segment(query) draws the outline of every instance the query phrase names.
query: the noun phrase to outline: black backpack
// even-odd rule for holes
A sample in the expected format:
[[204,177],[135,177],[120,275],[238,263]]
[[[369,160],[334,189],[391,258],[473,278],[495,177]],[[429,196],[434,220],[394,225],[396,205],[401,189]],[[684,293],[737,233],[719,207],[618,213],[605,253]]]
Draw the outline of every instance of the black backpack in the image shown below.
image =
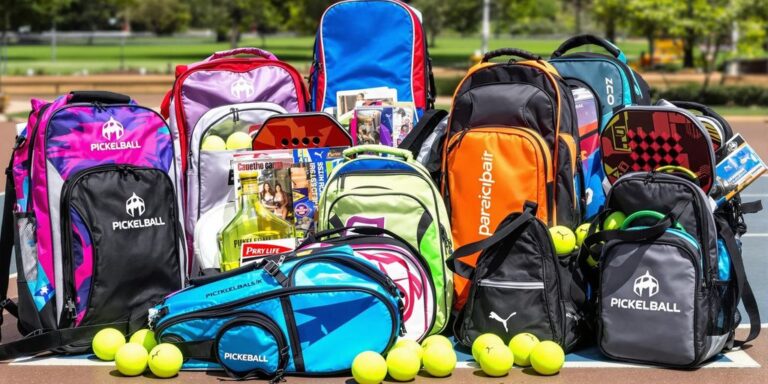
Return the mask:
[[[456,250],[447,263],[456,273],[472,282],[466,304],[458,314],[454,323],[454,334],[458,342],[469,347],[477,337],[485,333],[493,333],[507,341],[520,332],[532,333],[540,339],[556,341],[567,351],[576,346],[583,334],[582,313],[571,298],[571,285],[577,285],[571,278],[571,270],[575,264],[575,254],[559,258],[555,253],[548,227],[535,216],[536,205],[527,201],[523,212],[512,213],[503,220],[492,236],[480,241],[468,244]],[[475,268],[458,259],[477,252],[481,252]]]
[[[579,269],[592,288],[593,296],[586,298],[593,324],[597,324],[597,340],[599,348],[606,356],[620,360],[683,368],[696,367],[724,349],[740,346],[758,336],[760,329],[760,321],[755,298],[747,281],[737,237],[722,212],[713,213],[709,198],[694,181],[680,175],[658,172],[635,172],[621,177],[610,190],[604,211],[596,218],[579,256]],[[741,319],[737,306],[742,300],[751,324],[750,335],[744,341],[734,341],[735,330]],[[602,220],[613,211],[622,211],[627,217],[621,230],[601,230]],[[587,259],[597,260],[597,267]]]

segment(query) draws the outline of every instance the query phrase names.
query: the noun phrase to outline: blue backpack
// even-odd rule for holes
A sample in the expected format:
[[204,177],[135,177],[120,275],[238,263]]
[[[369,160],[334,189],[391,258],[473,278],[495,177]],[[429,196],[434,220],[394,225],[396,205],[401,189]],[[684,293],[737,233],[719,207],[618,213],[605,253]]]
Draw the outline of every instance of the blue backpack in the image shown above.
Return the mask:
[[356,355],[367,350],[383,353],[391,347],[402,331],[402,300],[396,285],[373,264],[354,255],[349,245],[308,250],[269,257],[232,271],[211,277],[192,279],[190,287],[169,296],[160,304],[150,310],[150,323],[159,341],[175,343],[189,360],[185,368],[210,368],[218,365],[234,378],[267,377],[277,381],[285,374],[316,375],[347,374]]
[[325,111],[329,108],[337,107],[337,92],[380,87],[388,87],[397,90],[397,102],[413,102],[419,114],[432,107],[434,100],[434,83],[425,35],[423,31],[419,12],[400,0],[349,0],[330,5],[322,16],[316,38],[313,64],[310,71],[310,104],[315,111]]
[[[649,87],[642,78],[628,66],[625,54],[616,46],[607,40],[588,34],[573,37],[564,42],[552,55],[549,61],[572,88],[583,88],[589,91],[594,97],[597,109],[597,129],[586,132],[582,128],[581,114],[579,114],[581,156],[584,175],[584,188],[585,200],[584,219],[590,219],[598,213],[604,204],[605,198],[603,183],[605,176],[599,153],[599,135],[615,111],[628,105],[650,105]],[[582,51],[566,54],[568,51],[587,45],[594,45],[604,48],[610,55]]]

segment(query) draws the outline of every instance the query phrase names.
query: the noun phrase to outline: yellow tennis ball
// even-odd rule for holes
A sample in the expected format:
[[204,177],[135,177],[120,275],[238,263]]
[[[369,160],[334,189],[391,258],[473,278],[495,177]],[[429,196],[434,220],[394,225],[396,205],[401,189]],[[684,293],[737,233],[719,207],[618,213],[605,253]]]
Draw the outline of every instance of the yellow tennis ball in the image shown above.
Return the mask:
[[384,358],[378,353],[371,351],[365,351],[357,355],[353,361],[351,370],[354,378],[359,384],[377,384],[382,382],[386,376],[387,372],[387,364]]
[[227,138],[226,143],[226,149],[229,150],[252,149],[252,139],[248,133],[238,131],[233,133]]
[[524,367],[530,366],[530,362],[529,358],[532,350],[539,343],[539,339],[535,335],[528,333],[521,333],[514,336],[510,341],[508,346],[514,357],[514,363],[519,366]]
[[437,344],[445,346],[450,349],[453,349],[453,344],[447,337],[440,335],[433,335],[424,339],[421,343],[422,349],[426,350],[429,346]]
[[559,256],[566,256],[572,253],[576,247],[576,238],[573,232],[568,227],[562,226],[556,226],[549,229],[556,253]]
[[150,352],[149,351],[148,365],[151,372],[156,376],[160,378],[169,378],[177,375],[181,368],[183,363],[183,356],[181,351],[174,345],[166,343],[162,343],[152,348]]
[[563,349],[556,343],[552,341],[543,341],[534,347],[530,355],[530,361],[535,371],[542,375],[553,375],[559,372],[565,361],[565,355]]
[[404,348],[412,350],[413,352],[417,354],[419,361],[421,361],[423,354],[423,350],[420,344],[414,340],[402,338],[400,338],[393,347],[393,349]]
[[96,356],[100,359],[106,361],[110,361],[114,360],[117,350],[125,344],[126,342],[125,336],[119,331],[113,328],[106,328],[99,331],[92,340],[92,348]]
[[147,366],[148,354],[145,348],[141,344],[133,343],[127,343],[120,348],[115,355],[115,363],[118,371],[125,376],[136,376],[141,374],[146,370]]
[[584,241],[587,236],[589,232],[590,227],[590,223],[585,223],[580,225],[575,229],[576,243],[577,247],[581,247],[583,245]]
[[626,215],[620,211],[615,211],[606,218],[603,223],[603,229],[608,230],[614,230],[619,229],[626,219]]
[[227,146],[224,140],[220,137],[216,135],[210,135],[204,139],[202,145],[202,150],[207,151],[223,151],[227,149]]
[[498,345],[491,345],[480,351],[479,352],[479,362],[483,372],[492,377],[500,377],[508,374],[513,365],[514,357],[510,349],[504,344],[500,344]]
[[494,334],[490,333],[485,333],[476,338],[472,344],[472,355],[475,360],[479,362],[479,352],[484,349],[490,346],[497,345],[505,345],[503,340],[498,336]]
[[450,375],[455,368],[457,360],[456,354],[452,347],[448,347],[441,343],[437,343],[428,346],[424,351],[423,357],[422,359],[425,370],[434,377],[445,377]]
[[135,343],[143,345],[148,352],[152,350],[157,344],[155,338],[155,334],[151,330],[145,329],[141,329],[132,335],[129,340],[130,343]]
[[411,381],[418,373],[421,366],[421,362],[417,354],[413,349],[406,347],[402,347],[400,348],[396,348],[390,351],[386,358],[386,363],[389,375],[395,380],[400,381]]

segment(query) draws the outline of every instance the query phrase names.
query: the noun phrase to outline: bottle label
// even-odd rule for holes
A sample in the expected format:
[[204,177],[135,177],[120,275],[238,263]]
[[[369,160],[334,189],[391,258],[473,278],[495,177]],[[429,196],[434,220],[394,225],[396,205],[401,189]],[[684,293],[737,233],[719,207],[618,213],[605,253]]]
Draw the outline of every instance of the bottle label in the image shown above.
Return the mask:
[[267,256],[291,251],[295,249],[296,245],[296,238],[285,238],[287,239],[268,240],[249,242],[244,242],[241,246],[241,265],[250,262],[252,262],[260,258]]

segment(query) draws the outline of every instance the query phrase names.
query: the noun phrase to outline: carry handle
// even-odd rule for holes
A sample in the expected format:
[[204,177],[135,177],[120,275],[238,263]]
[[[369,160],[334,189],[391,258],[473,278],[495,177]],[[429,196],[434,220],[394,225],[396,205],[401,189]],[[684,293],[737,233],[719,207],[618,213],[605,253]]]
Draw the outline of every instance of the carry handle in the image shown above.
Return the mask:
[[127,104],[131,102],[131,98],[127,95],[106,91],[71,91],[68,102],[69,104],[76,103],[92,103],[115,104]]
[[204,60],[206,62],[228,57],[244,54],[256,56],[264,58],[270,60],[279,60],[273,53],[259,48],[251,47],[242,47],[223,51],[216,52]]
[[[635,221],[639,219],[646,218],[652,218],[658,220],[663,220],[666,216],[658,211],[648,210],[641,210],[633,213],[626,218],[622,224],[619,229],[624,230],[630,229]],[[673,226],[677,229],[681,231],[686,232],[684,227],[677,221],[674,221]]]
[[595,45],[603,48],[616,58],[626,63],[626,59],[622,51],[612,43],[602,38],[589,34],[584,34],[572,37],[564,42],[552,53],[551,58],[556,58],[561,56],[571,49],[587,45]]
[[382,145],[370,144],[362,145],[349,148],[343,151],[343,156],[348,159],[351,159],[362,153],[370,152],[382,155],[390,155],[402,158],[406,161],[411,161],[413,158],[412,153],[408,150],[397,148]]
[[502,56],[514,56],[529,60],[542,60],[541,56],[539,56],[531,52],[525,50],[514,48],[503,48],[491,51],[490,51],[485,54],[482,59],[482,62],[487,62],[494,58]]
[[400,236],[395,233],[384,228],[369,226],[349,226],[345,227],[339,227],[317,232],[313,234],[309,234],[305,240],[296,249],[301,249],[313,243],[320,242],[325,239],[329,239],[336,235],[346,232],[353,232],[354,234],[372,236],[387,236],[399,241],[408,246],[410,251],[415,254],[420,254],[410,243]]
[[699,179],[697,175],[689,169],[685,167],[676,165],[667,165],[656,168],[655,172],[670,173],[677,173],[686,177],[691,181],[698,184],[699,183]]
[[705,105],[696,102],[686,101],[667,101],[670,103],[676,106],[676,107],[696,111],[701,113],[705,116],[712,117],[720,116],[709,107]]

